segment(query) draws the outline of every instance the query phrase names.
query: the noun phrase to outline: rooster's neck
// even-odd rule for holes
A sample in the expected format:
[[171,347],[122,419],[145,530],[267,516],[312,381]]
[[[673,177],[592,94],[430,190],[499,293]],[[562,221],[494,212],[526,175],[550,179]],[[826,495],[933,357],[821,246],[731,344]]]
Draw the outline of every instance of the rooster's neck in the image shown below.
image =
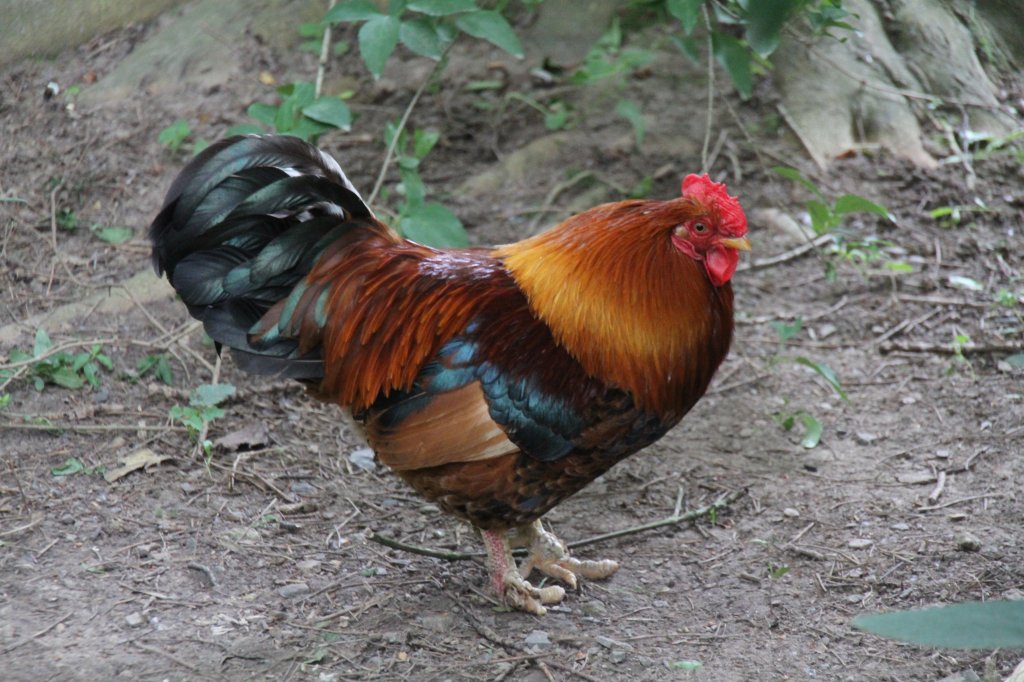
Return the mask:
[[537,316],[549,326],[556,340],[593,376],[630,391],[637,406],[658,414],[667,423],[674,423],[688,411],[704,391],[729,348],[732,331],[732,291],[728,284],[713,288],[701,264],[673,247],[667,231],[655,228],[645,216],[662,205],[643,201],[603,206],[574,217],[546,233],[496,250],[493,254],[503,260]]

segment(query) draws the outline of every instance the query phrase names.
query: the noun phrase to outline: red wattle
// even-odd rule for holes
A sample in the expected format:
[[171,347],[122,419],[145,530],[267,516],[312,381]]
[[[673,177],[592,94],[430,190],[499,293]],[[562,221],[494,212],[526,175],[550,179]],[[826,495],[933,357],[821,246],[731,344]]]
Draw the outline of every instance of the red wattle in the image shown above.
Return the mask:
[[730,280],[736,269],[740,257],[738,250],[715,245],[708,251],[705,257],[705,266],[710,279],[715,286],[722,286]]

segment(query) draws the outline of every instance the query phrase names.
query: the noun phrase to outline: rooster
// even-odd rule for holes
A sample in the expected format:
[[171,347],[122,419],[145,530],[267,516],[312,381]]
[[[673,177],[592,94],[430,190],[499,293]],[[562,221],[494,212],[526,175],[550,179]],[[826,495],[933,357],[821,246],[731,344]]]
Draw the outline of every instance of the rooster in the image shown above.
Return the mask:
[[[687,175],[679,197],[665,201],[625,201],[597,206],[529,239],[491,249],[436,249],[408,241],[376,218],[334,159],[292,136],[249,136],[229,138],[205,149],[178,175],[150,229],[154,262],[219,347],[227,345],[243,370],[300,379],[316,397],[350,410],[380,460],[428,500],[476,527],[483,537],[492,587],[508,605],[538,615],[565,597],[562,586],[536,587],[526,580],[535,569],[575,589],[578,577],[605,579],[619,567],[615,561],[577,560],[540,522],[541,516],[625,457],[658,440],[696,404],[728,351],[733,329],[733,294],[729,283],[742,250],[749,249],[746,218],[738,201],[706,176]],[[510,551],[515,544],[527,546],[530,554],[518,569]]]

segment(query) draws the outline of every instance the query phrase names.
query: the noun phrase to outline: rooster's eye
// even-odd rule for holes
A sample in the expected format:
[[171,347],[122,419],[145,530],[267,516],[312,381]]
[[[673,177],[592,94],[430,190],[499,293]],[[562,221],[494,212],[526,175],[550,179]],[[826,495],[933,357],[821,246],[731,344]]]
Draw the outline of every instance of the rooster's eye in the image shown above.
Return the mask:
[[708,230],[705,224],[701,222],[697,222],[699,223],[694,224],[693,229],[696,233],[701,234],[705,233]]

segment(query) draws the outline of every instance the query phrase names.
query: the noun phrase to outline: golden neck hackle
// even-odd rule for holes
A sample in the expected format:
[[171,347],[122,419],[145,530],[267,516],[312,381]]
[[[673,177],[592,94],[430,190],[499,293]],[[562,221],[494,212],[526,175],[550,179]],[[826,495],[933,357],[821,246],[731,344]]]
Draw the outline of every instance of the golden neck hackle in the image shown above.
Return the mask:
[[686,200],[667,202],[630,202],[601,206],[574,217],[545,233],[495,250],[526,295],[533,310],[550,327],[557,342],[573,355],[590,375],[600,377],[630,391],[639,406],[671,419],[680,419],[704,389],[720,359],[726,354],[731,336],[731,289],[712,287],[700,263],[671,246],[670,229],[685,216]]

